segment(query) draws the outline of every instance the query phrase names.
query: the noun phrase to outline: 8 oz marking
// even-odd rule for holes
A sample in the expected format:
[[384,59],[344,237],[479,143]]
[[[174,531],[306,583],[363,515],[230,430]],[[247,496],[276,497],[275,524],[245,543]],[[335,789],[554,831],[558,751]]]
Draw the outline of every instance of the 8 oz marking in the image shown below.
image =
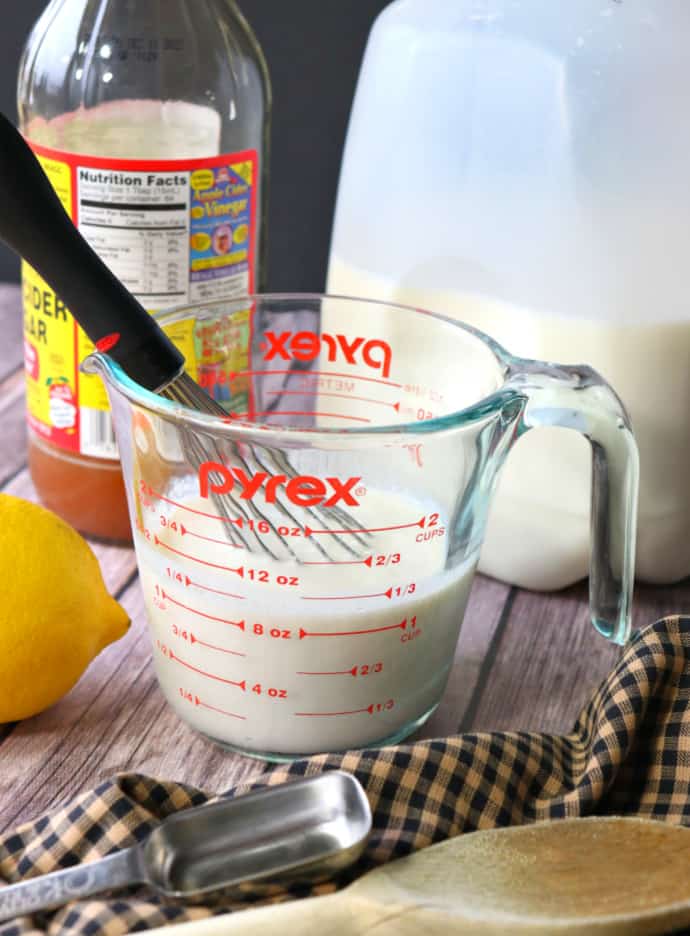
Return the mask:
[[257,636],[266,636],[275,639],[288,640],[292,639],[293,634],[290,629],[278,628],[274,627],[269,630],[260,623],[255,623],[252,628],[252,632]]

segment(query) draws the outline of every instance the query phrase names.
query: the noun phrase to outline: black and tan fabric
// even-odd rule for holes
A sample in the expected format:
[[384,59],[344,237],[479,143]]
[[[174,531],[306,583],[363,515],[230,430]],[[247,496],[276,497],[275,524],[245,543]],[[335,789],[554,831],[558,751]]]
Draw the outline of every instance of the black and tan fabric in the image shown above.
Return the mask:
[[[601,814],[630,814],[690,825],[690,618],[668,618],[635,636],[620,662],[583,711],[572,733],[566,736],[520,733],[471,734],[376,750],[319,756],[267,770],[259,782],[227,791],[226,797],[298,776],[341,767],[357,776],[366,790],[374,813],[374,831],[363,859],[349,874],[315,891],[286,891],[273,886],[248,886],[240,893],[193,907],[160,899],[144,888],[66,906],[54,913],[0,925],[0,936],[26,936],[43,933],[77,936],[113,936],[239,909],[265,901],[278,901],[336,889],[371,867],[467,831],[557,818]],[[12,882],[95,859],[141,841],[160,820],[178,810],[207,801],[203,791],[127,773],[110,780],[61,809],[24,826],[0,840],[0,878]]]

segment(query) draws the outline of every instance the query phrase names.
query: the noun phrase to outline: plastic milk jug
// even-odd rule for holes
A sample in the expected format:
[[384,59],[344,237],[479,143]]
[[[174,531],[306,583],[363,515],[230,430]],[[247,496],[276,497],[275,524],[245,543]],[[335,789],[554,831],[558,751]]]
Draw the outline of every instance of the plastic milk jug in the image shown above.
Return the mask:
[[[518,0],[396,0],[381,14],[371,33],[354,102],[340,182],[328,280],[329,292],[394,300],[462,319],[486,332],[520,356],[593,365],[617,389],[631,416],[642,457],[637,576],[646,582],[673,582],[690,574],[690,292],[686,280],[690,262],[690,122],[688,116],[690,5],[684,0],[590,0],[562,3]],[[485,573],[524,587],[555,590],[587,574],[590,456],[585,441],[556,427],[524,436],[499,479],[480,565]]]

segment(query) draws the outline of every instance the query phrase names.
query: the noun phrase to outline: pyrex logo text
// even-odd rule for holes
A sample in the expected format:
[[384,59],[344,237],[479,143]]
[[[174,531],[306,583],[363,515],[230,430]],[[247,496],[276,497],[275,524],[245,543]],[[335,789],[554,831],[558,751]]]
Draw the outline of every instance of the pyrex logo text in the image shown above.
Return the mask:
[[[360,505],[351,491],[362,481],[361,477],[351,478],[345,481],[334,478],[321,479],[311,476],[297,476],[289,479],[286,475],[272,476],[262,471],[250,477],[239,467],[229,467],[217,462],[204,462],[199,469],[199,484],[201,498],[208,499],[212,494],[223,495],[229,494],[238,486],[240,499],[251,500],[262,490],[267,504],[275,504],[279,490],[284,490],[285,497],[293,504],[303,507],[312,507],[316,506],[333,507],[340,503],[355,508]],[[211,479],[211,475],[216,475],[216,480]]]
[[368,367],[381,372],[383,377],[389,377],[392,359],[392,350],[388,342],[381,340],[370,340],[360,337],[349,339],[343,334],[330,335],[325,333],[321,335],[308,331],[292,332],[288,331],[277,334],[272,331],[265,331],[265,340],[261,346],[266,363],[278,359],[285,360],[312,361],[325,351],[329,362],[335,362],[341,353],[346,362],[353,365],[358,364],[357,355],[361,351],[361,359]]

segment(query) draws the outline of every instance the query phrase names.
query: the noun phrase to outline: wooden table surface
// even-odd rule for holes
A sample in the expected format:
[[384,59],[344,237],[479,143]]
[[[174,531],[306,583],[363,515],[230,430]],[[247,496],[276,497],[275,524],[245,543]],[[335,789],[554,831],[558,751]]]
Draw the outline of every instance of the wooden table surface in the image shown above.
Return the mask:
[[[134,623],[128,635],[99,656],[70,694],[47,712],[18,724],[0,726],[0,834],[120,771],[136,771],[219,791],[266,769],[261,762],[224,752],[188,729],[165,703],[154,676],[135,561],[132,549],[94,544],[109,589],[128,611]],[[477,576],[467,610],[450,681],[441,706],[416,737],[424,738],[471,730],[506,729],[568,731],[587,696],[612,667],[621,652],[594,632],[588,620],[586,582],[557,594],[537,595]],[[0,286],[0,491],[31,499],[36,498],[27,468],[19,288]],[[690,582],[671,587],[637,589],[633,625],[642,627],[664,614],[690,610]]]

